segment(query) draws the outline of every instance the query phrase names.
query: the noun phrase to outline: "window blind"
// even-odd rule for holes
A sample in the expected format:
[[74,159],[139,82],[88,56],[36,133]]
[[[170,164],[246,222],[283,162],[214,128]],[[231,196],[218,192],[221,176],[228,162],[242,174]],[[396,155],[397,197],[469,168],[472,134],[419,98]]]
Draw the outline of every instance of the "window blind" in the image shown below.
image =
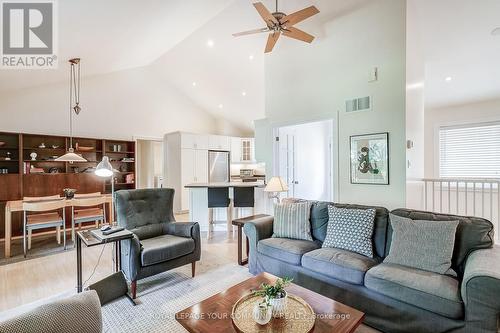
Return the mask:
[[439,130],[439,171],[440,177],[455,178],[500,178],[500,122],[490,123],[474,124],[462,126],[457,126],[441,127]]

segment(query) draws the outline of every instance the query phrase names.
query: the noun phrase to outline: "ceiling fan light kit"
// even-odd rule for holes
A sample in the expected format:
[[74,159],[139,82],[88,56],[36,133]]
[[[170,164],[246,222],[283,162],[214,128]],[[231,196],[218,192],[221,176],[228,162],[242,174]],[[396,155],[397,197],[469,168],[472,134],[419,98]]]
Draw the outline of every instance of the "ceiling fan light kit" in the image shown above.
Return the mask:
[[264,6],[262,2],[257,2],[253,4],[259,14],[266,23],[267,27],[233,34],[234,37],[262,33],[269,33],[268,39],[266,44],[265,53],[268,53],[272,51],[278,40],[281,35],[299,40],[304,42],[311,43],[315,37],[299,29],[294,27],[294,25],[303,21],[310,17],[319,13],[319,11],[315,6],[311,6],[288,15],[278,10],[278,0],[276,0],[276,10],[272,13]]

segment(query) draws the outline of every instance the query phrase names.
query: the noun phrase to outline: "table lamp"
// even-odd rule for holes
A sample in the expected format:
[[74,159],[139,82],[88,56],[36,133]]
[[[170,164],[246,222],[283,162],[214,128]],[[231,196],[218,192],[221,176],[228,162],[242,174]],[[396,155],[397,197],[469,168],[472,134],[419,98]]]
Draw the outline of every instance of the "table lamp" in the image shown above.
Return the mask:
[[277,199],[277,203],[280,203],[280,200],[279,193],[288,191],[288,187],[287,185],[281,177],[272,177],[268,183],[267,184],[264,190],[266,192],[270,192],[270,198],[275,199]]

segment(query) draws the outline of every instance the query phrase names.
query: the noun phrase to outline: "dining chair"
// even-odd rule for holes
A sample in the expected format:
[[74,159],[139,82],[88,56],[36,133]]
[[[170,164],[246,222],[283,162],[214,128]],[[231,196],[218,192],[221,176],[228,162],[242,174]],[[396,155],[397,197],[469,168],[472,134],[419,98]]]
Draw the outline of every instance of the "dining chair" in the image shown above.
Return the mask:
[[93,192],[95,193],[75,194],[71,207],[72,213],[72,240],[75,241],[75,225],[78,224],[78,228],[81,229],[81,224],[87,222],[95,222],[96,229],[99,227],[99,223],[104,224],[106,223],[106,198],[99,192]]
[[[43,229],[52,227],[56,227],[56,237],[59,245],[61,241],[60,237],[61,231],[61,226],[63,229],[63,239],[64,249],[66,249],[66,239],[65,216],[64,212],[66,204],[63,198],[59,196],[52,196],[48,197],[35,197],[25,198],[23,201],[23,246],[24,256],[26,259],[27,249],[31,249],[31,242],[32,230]],[[28,234],[28,242],[26,240]],[[59,209],[61,213],[57,212]]]

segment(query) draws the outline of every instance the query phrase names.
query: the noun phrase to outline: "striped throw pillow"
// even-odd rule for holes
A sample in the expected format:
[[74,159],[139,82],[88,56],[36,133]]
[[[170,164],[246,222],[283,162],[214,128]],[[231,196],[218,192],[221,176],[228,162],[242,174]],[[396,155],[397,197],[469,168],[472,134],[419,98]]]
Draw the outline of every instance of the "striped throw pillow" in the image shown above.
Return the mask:
[[310,221],[309,220],[310,216],[311,202],[290,203],[282,203],[274,205],[273,237],[282,238],[287,238],[304,240],[308,240],[312,241]]

